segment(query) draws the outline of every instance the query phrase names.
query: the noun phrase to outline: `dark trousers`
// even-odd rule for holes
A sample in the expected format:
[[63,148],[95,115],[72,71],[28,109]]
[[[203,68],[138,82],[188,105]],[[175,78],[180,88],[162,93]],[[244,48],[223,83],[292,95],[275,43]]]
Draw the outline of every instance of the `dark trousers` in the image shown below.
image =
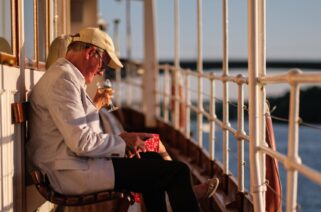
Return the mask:
[[135,192],[142,193],[144,201],[147,211],[152,212],[166,212],[165,192],[167,192],[171,206],[174,212],[186,212],[184,211],[194,212],[199,211],[198,203],[192,189],[191,176],[190,171],[186,164],[176,161],[164,161],[157,153],[151,152],[141,154],[142,159],[138,159],[134,158],[130,159],[124,158],[114,158],[112,159],[115,171],[115,190],[119,190],[124,189]]

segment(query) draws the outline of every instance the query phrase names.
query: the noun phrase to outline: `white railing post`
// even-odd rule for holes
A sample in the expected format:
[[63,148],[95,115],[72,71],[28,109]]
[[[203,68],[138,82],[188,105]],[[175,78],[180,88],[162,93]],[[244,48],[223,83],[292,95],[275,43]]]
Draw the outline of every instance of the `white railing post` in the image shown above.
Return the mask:
[[197,45],[198,49],[197,70],[198,74],[199,72],[198,79],[198,101],[197,122],[197,130],[198,136],[197,138],[199,146],[202,147],[203,145],[203,80],[201,74],[203,73],[202,52],[203,51],[202,46],[203,48],[202,39],[202,0],[197,0]]
[[143,76],[143,82],[149,82],[147,83],[143,83],[143,96],[150,98],[145,98],[143,104],[143,111],[146,114],[145,119],[147,127],[154,127],[156,124],[156,109],[155,104],[156,106],[156,87],[158,75],[158,71],[157,67],[158,63],[157,60],[156,41],[155,18],[155,4],[154,0],[145,0],[144,3],[144,63],[144,68],[145,70]]
[[126,42],[127,40],[126,44],[127,58],[129,60],[131,60],[132,54],[132,41],[131,24],[131,11],[130,0],[126,0]]
[[216,117],[215,108],[215,86],[214,73],[211,73],[210,82],[210,105],[209,109],[210,117],[209,122],[210,126],[209,139],[209,151],[210,159],[213,160],[215,159],[215,121]]
[[173,125],[175,129],[179,129],[179,118],[180,114],[179,107],[180,102],[179,87],[178,71],[179,71],[175,66],[172,70],[172,81],[171,79],[172,85],[171,84],[172,93],[174,88],[174,96],[171,100],[171,102],[174,103],[170,105],[175,108],[172,108],[173,113],[172,114],[172,119]]
[[189,70],[185,72],[185,87],[186,105],[186,116],[185,121],[186,119],[185,126],[185,134],[187,138],[190,138],[190,112],[191,98],[190,83]]
[[[223,140],[223,170],[225,174],[229,174],[229,133],[227,129],[229,126],[229,107],[228,103],[229,99],[228,90],[228,82],[225,80],[223,80],[223,86],[222,84],[223,90],[223,123],[224,125],[222,130]],[[223,77],[225,77],[229,76],[228,57],[228,0],[223,0],[223,19],[222,17],[223,23]]]
[[[261,77],[266,75],[266,51],[265,36],[266,38],[265,31],[266,31],[265,26],[266,26],[265,21],[265,0],[259,0],[258,3],[258,61],[259,66],[258,71],[258,76]],[[259,146],[267,146],[266,139],[266,126],[265,121],[266,121],[265,117],[266,111],[266,98],[265,85],[261,84],[258,86],[262,86],[258,90],[258,111],[259,115],[258,119],[259,123]],[[267,186],[266,185],[266,155],[264,151],[259,151],[260,170],[261,174],[262,190],[263,207],[266,208],[266,198],[265,198]]]
[[117,70],[115,74],[116,76],[115,75],[116,81],[116,96],[115,98],[117,106],[121,106],[122,102],[121,104],[121,97],[123,90],[122,92],[121,85],[121,70]]
[[237,77],[238,83],[238,100],[237,111],[238,109],[237,118],[237,137],[236,135],[237,144],[238,150],[237,148],[238,156],[238,175],[237,173],[238,181],[238,191],[240,192],[244,192],[244,169],[245,165],[244,156],[244,139],[240,136],[245,133],[244,132],[244,88],[243,83],[242,81],[243,77],[240,73]]
[[[260,89],[259,85],[257,81],[258,77],[258,72],[260,65],[259,56],[262,51],[260,51],[259,40],[259,17],[258,19],[259,1],[257,0],[248,0],[248,61],[249,93],[249,136],[250,146],[249,150],[250,158],[249,157],[250,165],[250,183],[251,187],[250,189],[253,196],[254,211],[264,211],[265,207],[263,195],[266,187],[263,184],[260,162],[261,157],[258,148],[260,145],[260,130],[260,115],[264,116],[260,112],[259,106],[260,96]],[[263,120],[262,116],[261,120]]]
[[126,93],[125,97],[126,101],[126,105],[128,106],[132,104],[132,92],[133,88],[131,82],[133,80],[132,71],[132,66],[129,60],[129,63],[126,63],[126,82],[127,84],[126,89]]
[[169,109],[170,87],[168,82],[170,81],[168,66],[167,65],[164,69],[163,89],[164,96],[163,101],[163,112],[164,120],[167,124],[169,120]]
[[180,56],[180,18],[179,20],[180,14],[179,5],[179,0],[174,0],[174,39],[175,37],[174,43],[175,61],[174,66],[178,69],[180,65],[179,63],[180,59],[179,60]]
[[[156,111],[156,115],[157,117],[161,117],[161,94],[159,93],[160,89],[160,76],[159,74],[157,81],[155,82],[156,84],[155,96],[156,100],[156,106],[155,104]],[[142,95],[142,86],[143,82],[144,81],[140,80],[140,87],[141,89],[137,92],[141,92]],[[143,104],[141,101],[140,106],[142,109],[143,105]],[[143,102],[144,98],[142,96],[141,99]],[[157,68],[158,70],[159,73],[159,68]]]
[[171,86],[174,86],[175,93],[174,108],[174,127],[177,129],[181,128],[180,127],[180,114],[181,116],[180,109],[180,102],[181,98],[180,93],[180,76],[180,63],[179,65],[180,49],[180,42],[179,38],[180,36],[180,32],[179,27],[180,29],[179,16],[179,0],[175,0],[174,3],[174,39],[175,37],[174,44],[175,59],[174,63],[175,67],[174,72],[173,79],[174,84]]
[[[298,175],[298,171],[291,166],[291,161],[298,163],[302,163],[298,153],[299,147],[298,133],[299,123],[299,107],[300,99],[299,101],[300,89],[300,85],[296,82],[291,82],[290,99],[289,117],[288,152],[288,156],[286,160],[285,168],[287,169],[287,185],[286,210],[288,212],[297,211],[297,193]],[[291,74],[295,75],[299,72],[293,71]]]

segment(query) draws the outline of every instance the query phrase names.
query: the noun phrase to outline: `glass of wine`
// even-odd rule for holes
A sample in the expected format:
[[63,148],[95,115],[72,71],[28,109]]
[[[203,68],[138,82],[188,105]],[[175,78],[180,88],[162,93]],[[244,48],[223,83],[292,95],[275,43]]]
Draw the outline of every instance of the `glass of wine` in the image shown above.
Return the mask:
[[106,79],[106,80],[102,82],[99,82],[95,85],[97,85],[98,93],[101,94],[105,93],[105,94],[109,96],[108,106],[107,104],[106,107],[109,111],[112,111],[118,108],[114,106],[112,100],[111,100],[113,96],[114,90],[113,90],[111,81],[108,79]]

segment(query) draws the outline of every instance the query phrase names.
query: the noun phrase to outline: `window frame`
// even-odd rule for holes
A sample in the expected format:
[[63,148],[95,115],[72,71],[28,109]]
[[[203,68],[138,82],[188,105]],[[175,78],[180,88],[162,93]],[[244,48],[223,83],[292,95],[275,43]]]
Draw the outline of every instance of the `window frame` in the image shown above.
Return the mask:
[[16,15],[17,13],[16,0],[10,0],[10,7],[11,13],[10,17],[11,21],[10,26],[11,24],[11,45],[12,53],[2,52],[0,50],[0,64],[6,64],[12,66],[17,66],[17,55],[16,34]]

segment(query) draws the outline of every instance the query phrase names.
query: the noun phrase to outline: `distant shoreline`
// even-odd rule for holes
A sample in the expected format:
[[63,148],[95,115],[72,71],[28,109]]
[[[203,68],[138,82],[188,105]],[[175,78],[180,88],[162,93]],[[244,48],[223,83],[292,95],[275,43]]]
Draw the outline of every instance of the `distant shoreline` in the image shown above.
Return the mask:
[[[313,86],[306,89],[301,90],[300,95],[300,107],[299,105],[300,111],[299,115],[301,121],[308,123],[319,124],[321,123],[321,110],[320,112],[321,104],[321,88],[317,86]],[[289,120],[289,104],[290,94],[291,93],[287,92],[283,94],[275,97],[267,97],[270,107],[272,111],[271,116],[280,118],[282,119],[273,119],[274,122],[283,123],[288,123],[282,120]],[[235,101],[230,101],[229,108],[229,120],[237,120],[237,106],[236,108],[237,102]],[[216,107],[216,114],[218,118],[222,120],[223,114],[223,107],[222,102],[216,102],[215,109]],[[206,111],[209,111],[209,100],[204,101],[204,107]],[[196,119],[196,114],[192,114],[192,119]],[[248,113],[245,113],[245,119],[247,119]],[[246,100],[245,104],[247,109],[248,104]],[[196,102],[193,103],[195,106]]]
[[[272,60],[268,60],[266,63],[266,67],[269,68],[293,68],[306,69],[321,70],[321,58],[320,61],[310,60],[312,61],[304,60]],[[222,60],[203,60],[203,69],[205,70],[214,69],[218,69],[222,68]],[[183,68],[190,69],[194,70],[197,69],[197,61],[195,60],[181,60],[179,65]],[[248,64],[246,60],[229,60],[229,68],[247,68]],[[173,60],[160,60],[159,63],[162,64],[173,64]]]

